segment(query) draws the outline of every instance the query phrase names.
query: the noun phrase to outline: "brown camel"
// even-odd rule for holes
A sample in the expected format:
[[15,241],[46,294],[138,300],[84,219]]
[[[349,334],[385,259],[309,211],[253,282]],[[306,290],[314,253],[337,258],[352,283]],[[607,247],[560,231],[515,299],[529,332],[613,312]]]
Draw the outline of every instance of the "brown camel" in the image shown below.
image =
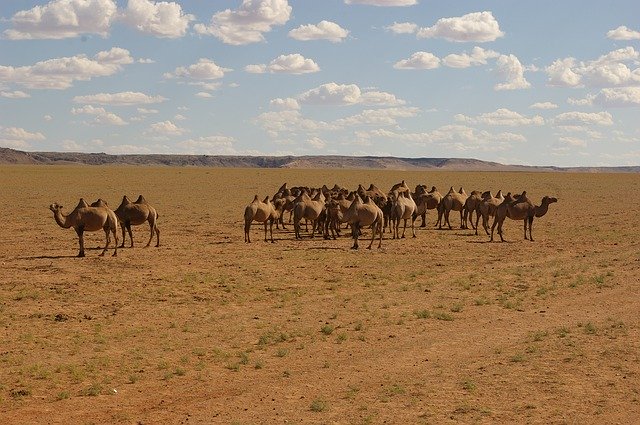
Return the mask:
[[[411,222],[412,235],[414,239],[416,235],[413,217],[416,210],[416,204],[411,195],[410,191],[399,192],[395,189],[391,195],[393,202],[393,208],[391,217],[395,220],[395,226],[393,226],[393,239],[400,238],[405,238],[405,234],[408,220],[412,221]],[[404,224],[402,236],[399,238],[399,230],[400,220],[404,220]]]
[[250,236],[250,231],[251,223],[254,221],[264,224],[264,241],[267,242],[267,225],[269,225],[270,234],[272,243],[274,242],[273,235],[273,224],[276,219],[277,221],[278,216],[275,208],[268,196],[261,202],[256,194],[253,200],[245,209],[244,214],[244,219],[245,223],[244,228],[245,243],[251,243]]
[[427,210],[432,209],[438,210],[438,220],[435,225],[438,226],[442,218],[442,210],[439,210],[438,208],[442,199],[442,195],[438,191],[436,187],[432,186],[431,190],[427,192],[423,184],[416,187],[416,195],[414,198],[417,208],[414,217],[414,221],[418,216],[422,217],[422,223],[419,227],[426,227],[426,216]]
[[79,250],[78,257],[85,257],[84,240],[84,231],[90,232],[95,231],[104,230],[106,238],[105,246],[100,256],[104,256],[110,244],[110,232],[113,233],[115,244],[113,256],[117,256],[118,240],[117,235],[118,219],[114,212],[105,206],[101,206],[91,207],[81,198],[77,206],[70,214],[66,215],[62,213],[63,206],[56,203],[51,204],[49,208],[54,214],[54,218],[57,224],[63,228],[69,228],[73,227],[79,238]]
[[141,194],[135,202],[131,202],[129,198],[125,195],[121,203],[115,212],[121,222],[122,232],[122,243],[120,247],[124,248],[126,237],[125,229],[128,233],[131,241],[130,246],[132,249],[134,245],[133,235],[131,226],[136,226],[148,222],[150,227],[150,237],[145,247],[149,247],[155,233],[157,241],[156,247],[160,246],[159,238],[160,232],[157,224],[158,214],[155,208],[150,205]]
[[469,229],[469,223],[474,231],[476,228],[473,223],[473,214],[482,200],[482,196],[481,191],[473,190],[465,201],[463,209],[463,229]]
[[[518,197],[512,197],[509,192],[504,200],[497,208],[492,228],[491,237],[490,241],[493,241],[494,230],[496,226],[502,242],[504,242],[502,228],[504,221],[507,217],[513,220],[523,220],[524,234],[524,239],[528,239],[533,242],[532,233],[532,225],[534,217],[542,217],[548,212],[548,208],[551,203],[557,202],[557,198],[546,196],[543,197],[540,206],[536,206],[529,200],[525,191]],[[527,238],[527,226],[529,230],[529,237]]]
[[349,208],[355,198],[355,193],[351,193],[346,198],[341,191],[336,198],[328,201],[326,205],[326,217],[324,229],[324,238],[328,240],[330,236],[329,234],[331,231],[331,236],[335,241],[336,235],[340,237],[340,225],[347,222],[344,217],[346,212]]
[[378,248],[381,248],[382,235],[383,215],[382,211],[371,198],[367,197],[364,202],[357,194],[354,200],[344,216],[345,221],[351,225],[354,244],[351,249],[358,249],[358,238],[361,233],[361,228],[371,225],[372,231],[371,241],[367,249],[371,249],[377,231],[379,235],[379,243]]
[[321,192],[318,192],[313,199],[304,191],[296,200],[294,208],[294,230],[296,239],[301,239],[300,230],[301,226],[300,221],[303,219],[311,221],[313,226],[312,231],[311,238],[315,237],[315,233],[320,218],[325,208],[324,197]]
[[478,223],[481,216],[482,218],[482,225],[487,235],[489,235],[489,217],[494,217],[497,208],[505,199],[500,189],[494,198],[490,190],[483,193],[481,202],[477,205],[476,212],[475,235],[478,235]]
[[441,219],[439,228],[441,229],[443,224],[446,223],[450,230],[452,227],[450,223],[449,218],[450,211],[460,211],[461,228],[464,228],[463,217],[463,209],[467,196],[462,186],[457,194],[452,186],[449,192],[444,196],[440,204],[440,206],[444,215],[444,223]]

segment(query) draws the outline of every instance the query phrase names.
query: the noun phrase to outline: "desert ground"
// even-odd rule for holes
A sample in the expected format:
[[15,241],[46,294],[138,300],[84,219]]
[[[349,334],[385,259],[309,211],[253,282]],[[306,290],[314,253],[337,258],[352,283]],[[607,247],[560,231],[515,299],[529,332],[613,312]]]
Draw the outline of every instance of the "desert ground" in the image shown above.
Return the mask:
[[[0,424],[130,424],[227,423],[444,424],[448,423],[627,424],[640,422],[640,240],[638,233],[640,178],[638,174],[494,173],[357,170],[305,170],[60,166],[1,166],[0,197],[6,220],[0,227]],[[436,186],[444,194],[451,186],[482,190],[526,191],[537,203],[545,194],[559,198],[544,217],[534,220],[534,243],[522,238],[522,222],[506,221],[504,244],[459,228],[458,213],[451,213],[453,230],[435,230],[433,211],[415,239],[391,240],[387,232],[381,249],[353,251],[347,235],[335,241],[319,238],[294,241],[293,226],[275,232],[276,244],[264,243],[261,225],[252,226],[252,244],[243,243],[243,209],[255,196],[272,195],[281,184],[317,186],[338,184],[351,188],[372,183],[386,190],[403,179],[412,187],[419,183]],[[104,242],[104,232],[86,234],[87,257],[77,259],[78,243],[74,230],[59,228],[47,206],[58,201],[69,213],[82,196],[89,201],[102,197],[115,209],[125,193],[134,199],[141,193],[158,210],[162,246],[146,248],[148,225],[134,228],[136,247],[120,249],[117,257],[98,257]]]

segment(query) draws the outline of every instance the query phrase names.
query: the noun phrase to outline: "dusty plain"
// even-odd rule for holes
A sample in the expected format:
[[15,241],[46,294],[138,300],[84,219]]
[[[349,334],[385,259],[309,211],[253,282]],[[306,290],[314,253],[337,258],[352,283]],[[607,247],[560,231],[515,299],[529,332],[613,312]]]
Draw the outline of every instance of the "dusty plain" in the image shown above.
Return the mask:
[[[640,239],[637,232],[640,207],[640,174],[487,173],[354,170],[298,170],[61,166],[1,166],[0,171],[0,202],[6,214],[0,229],[0,424],[126,424],[229,423],[444,424],[448,423],[627,424],[640,422]],[[404,178],[412,188],[420,182],[447,192],[449,186],[519,192],[524,189],[538,202],[545,194],[559,198],[545,217],[534,221],[534,242],[522,240],[522,222],[506,221],[506,243],[488,243],[488,236],[467,230],[435,230],[433,213],[416,239],[389,240],[386,233],[382,249],[352,251],[350,239],[294,241],[292,229],[276,231],[276,244],[262,242],[261,226],[252,228],[253,244],[243,243],[242,213],[254,195],[272,195],[281,184],[317,186],[338,184],[353,188],[373,183],[385,189]],[[145,248],[149,227],[134,228],[136,247],[121,249],[117,257],[97,257],[104,242],[103,232],[87,234],[87,258],[77,258],[77,238],[73,230],[59,228],[47,206],[56,200],[71,211],[81,196],[92,201],[101,196],[115,209],[123,195],[144,195],[160,212],[161,248]],[[458,214],[452,212],[452,225],[459,226]]]

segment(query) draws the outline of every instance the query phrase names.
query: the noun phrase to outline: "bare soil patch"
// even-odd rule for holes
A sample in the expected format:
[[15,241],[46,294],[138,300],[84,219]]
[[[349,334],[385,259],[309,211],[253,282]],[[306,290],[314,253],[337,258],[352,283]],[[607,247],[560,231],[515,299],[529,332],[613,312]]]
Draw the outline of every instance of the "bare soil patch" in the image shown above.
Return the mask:
[[[295,170],[125,167],[7,166],[0,167],[0,201],[6,213],[0,236],[0,423],[27,423],[529,423],[635,423],[640,416],[640,244],[637,235],[637,213],[640,209],[640,176],[632,174],[486,173],[360,170]],[[251,245],[243,242],[242,213],[255,194],[269,196],[283,183],[316,186],[337,184],[353,188],[371,183],[386,189],[404,178],[412,188],[419,183],[437,186],[443,194],[451,185],[471,190],[527,191],[534,201],[551,194],[559,199],[546,216],[534,222],[534,243],[522,239],[522,222],[505,223],[506,243],[493,242],[468,230],[435,230],[433,213],[416,239],[389,240],[386,233],[382,249],[350,251],[350,239],[294,241],[292,227],[274,233],[276,244],[262,242],[262,226],[254,226]],[[93,201],[101,196],[115,209],[123,194],[142,195],[159,210],[162,247],[142,249],[149,235],[146,225],[134,228],[137,247],[119,250],[119,257],[98,257],[104,233],[86,234],[87,258],[78,259],[76,233],[57,227],[47,206],[55,200],[71,211],[80,197]],[[452,213],[452,225],[460,224],[456,213]]]

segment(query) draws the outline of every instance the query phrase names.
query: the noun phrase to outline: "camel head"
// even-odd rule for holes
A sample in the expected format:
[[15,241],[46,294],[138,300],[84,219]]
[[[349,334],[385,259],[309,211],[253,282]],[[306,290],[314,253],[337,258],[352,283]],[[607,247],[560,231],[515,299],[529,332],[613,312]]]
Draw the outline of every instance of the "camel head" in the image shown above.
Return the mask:
[[49,208],[54,214],[62,210],[63,206],[59,204],[54,202],[54,203],[49,206]]
[[554,197],[544,196],[542,200],[543,205],[545,203],[549,204],[558,202],[558,199]]

